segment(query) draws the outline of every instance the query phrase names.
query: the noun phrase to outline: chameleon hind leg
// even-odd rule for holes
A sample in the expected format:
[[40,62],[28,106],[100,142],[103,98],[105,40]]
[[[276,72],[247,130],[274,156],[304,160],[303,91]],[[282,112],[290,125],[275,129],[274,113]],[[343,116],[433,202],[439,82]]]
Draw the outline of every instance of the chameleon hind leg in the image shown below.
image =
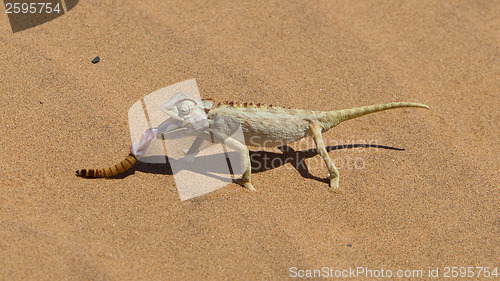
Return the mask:
[[239,152],[241,156],[241,165],[243,173],[242,177],[241,182],[243,186],[251,191],[256,191],[251,182],[251,168],[249,152],[248,148],[243,144],[237,140],[224,134],[220,133],[215,133],[213,133],[215,141],[223,143],[229,147]]
[[327,152],[323,141],[322,134],[322,130],[321,125],[315,122],[310,125],[310,129],[317,149],[318,154],[322,157],[326,165],[329,172],[328,178],[330,181],[330,186],[334,191],[338,191],[339,187],[339,175],[338,171],[333,162],[330,158]]

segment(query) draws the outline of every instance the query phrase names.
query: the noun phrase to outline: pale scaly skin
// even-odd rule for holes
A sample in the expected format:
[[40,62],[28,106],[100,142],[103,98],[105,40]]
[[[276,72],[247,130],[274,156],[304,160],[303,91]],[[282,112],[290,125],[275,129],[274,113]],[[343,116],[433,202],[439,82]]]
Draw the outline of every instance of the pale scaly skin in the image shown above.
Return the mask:
[[[423,104],[407,102],[397,102],[367,106],[344,110],[322,111],[299,110],[249,103],[240,103],[226,102],[217,105],[208,111],[210,130],[215,141],[222,142],[242,154],[242,165],[244,172],[242,176],[242,185],[250,190],[255,191],[251,183],[251,169],[249,151],[246,145],[262,147],[272,147],[281,146],[311,136],[315,142],[317,151],[326,163],[329,173],[330,186],[336,191],[339,186],[339,174],[333,162],[327,152],[322,138],[322,134],[344,121],[372,113],[394,108],[407,107],[417,107],[429,109],[429,107]],[[245,145],[230,136],[241,126],[245,140]],[[197,150],[196,140],[194,145],[189,149],[189,153]]]

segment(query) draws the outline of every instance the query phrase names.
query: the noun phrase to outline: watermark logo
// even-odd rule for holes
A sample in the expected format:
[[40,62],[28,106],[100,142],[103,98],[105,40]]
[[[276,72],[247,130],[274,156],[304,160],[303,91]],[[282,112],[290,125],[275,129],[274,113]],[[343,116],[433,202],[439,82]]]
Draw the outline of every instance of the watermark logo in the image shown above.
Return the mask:
[[[130,133],[133,145],[130,150],[138,157],[140,162],[169,164],[171,168],[178,191],[181,200],[187,200],[216,190],[232,182],[236,178],[241,177],[242,171],[240,154],[224,144],[223,140],[215,138],[212,134],[206,113],[212,107],[212,102],[201,100],[195,79],[190,79],[153,92],[135,103],[129,110],[128,114]],[[241,128],[237,128],[229,137],[244,144],[244,138]]]
[[68,12],[78,4],[79,0],[4,0],[5,10],[9,20],[11,27],[13,33],[25,30],[42,24],[52,20],[61,16]]

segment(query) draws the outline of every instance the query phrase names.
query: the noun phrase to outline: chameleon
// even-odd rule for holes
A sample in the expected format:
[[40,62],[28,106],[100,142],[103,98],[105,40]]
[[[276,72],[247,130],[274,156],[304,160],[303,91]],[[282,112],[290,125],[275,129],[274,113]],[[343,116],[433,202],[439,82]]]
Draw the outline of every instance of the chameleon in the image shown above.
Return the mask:
[[[251,182],[251,162],[247,146],[268,147],[279,147],[312,136],[318,153],[324,161],[328,170],[329,186],[335,191],[339,191],[339,173],[327,152],[323,139],[323,133],[345,121],[373,113],[396,108],[411,107],[430,109],[427,105],[411,102],[393,102],[340,110],[320,111],[287,108],[259,103],[222,102],[215,105],[213,100],[205,100],[197,101],[182,93],[178,93],[162,106],[162,110],[171,117],[157,127],[148,129],[139,143],[135,143],[130,147],[131,152],[122,162],[108,168],[98,169],[84,169],[75,171],[78,176],[90,178],[115,176],[129,169],[145,151],[153,138],[168,139],[190,136],[197,136],[192,145],[185,153],[185,157],[192,159],[204,141],[215,143],[223,143],[241,154],[242,177],[239,184],[251,191],[256,191]],[[241,127],[244,138],[244,143],[230,136]]]

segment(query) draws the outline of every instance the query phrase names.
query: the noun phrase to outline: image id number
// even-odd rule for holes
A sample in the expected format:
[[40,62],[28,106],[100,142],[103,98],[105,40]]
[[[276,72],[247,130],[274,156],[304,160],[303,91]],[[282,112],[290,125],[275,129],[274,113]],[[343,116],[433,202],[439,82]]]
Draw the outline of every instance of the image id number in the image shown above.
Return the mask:
[[55,13],[60,13],[61,11],[59,2],[58,4],[57,2],[54,6],[53,3],[6,3],[5,8],[6,6],[6,13],[9,14],[13,14],[11,13],[17,14],[21,13],[25,14],[32,13],[30,14],[41,13],[48,13],[46,14]]
[[443,277],[449,278],[450,277],[456,278],[457,277],[466,277],[470,278],[477,277],[499,277],[498,268],[482,267],[444,267],[444,273]]

